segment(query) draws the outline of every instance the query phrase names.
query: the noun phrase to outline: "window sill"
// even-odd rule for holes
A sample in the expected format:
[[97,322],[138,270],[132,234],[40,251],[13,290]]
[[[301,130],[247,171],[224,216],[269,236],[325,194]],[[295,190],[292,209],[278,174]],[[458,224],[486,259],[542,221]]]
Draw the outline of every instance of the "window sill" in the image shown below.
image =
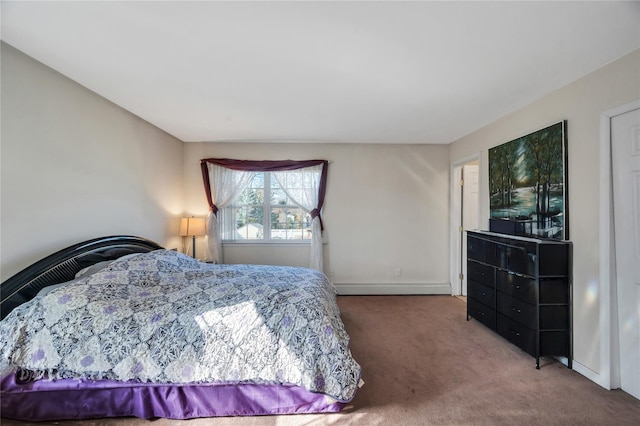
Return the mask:
[[311,240],[277,240],[265,241],[246,240],[242,241],[222,241],[223,248],[225,246],[252,246],[259,247],[272,246],[276,247],[291,246],[308,246],[311,244]]

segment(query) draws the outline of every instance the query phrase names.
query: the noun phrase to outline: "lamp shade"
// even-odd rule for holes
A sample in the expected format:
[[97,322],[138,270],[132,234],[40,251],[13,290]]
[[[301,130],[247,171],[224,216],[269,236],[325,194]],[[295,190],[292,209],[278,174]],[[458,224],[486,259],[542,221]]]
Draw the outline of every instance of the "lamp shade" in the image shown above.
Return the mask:
[[200,218],[191,217],[189,218],[181,218],[180,235],[183,236],[192,236],[192,237],[205,235],[206,233],[205,218]]

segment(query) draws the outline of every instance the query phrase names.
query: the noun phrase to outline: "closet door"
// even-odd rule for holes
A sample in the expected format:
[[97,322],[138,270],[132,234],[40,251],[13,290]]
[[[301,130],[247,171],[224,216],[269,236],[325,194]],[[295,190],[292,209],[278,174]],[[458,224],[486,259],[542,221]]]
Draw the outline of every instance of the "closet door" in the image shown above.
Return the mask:
[[618,307],[618,320],[620,347],[620,363],[621,389],[640,400],[640,193],[640,108],[629,112],[613,117],[611,123],[614,221]]

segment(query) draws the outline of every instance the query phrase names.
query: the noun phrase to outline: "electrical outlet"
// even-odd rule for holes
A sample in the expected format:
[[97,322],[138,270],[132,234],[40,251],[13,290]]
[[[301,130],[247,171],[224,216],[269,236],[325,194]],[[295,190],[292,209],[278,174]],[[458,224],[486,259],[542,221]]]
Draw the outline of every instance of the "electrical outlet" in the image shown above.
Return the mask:
[[401,275],[401,269],[399,266],[395,268],[395,275],[396,277],[400,277]]

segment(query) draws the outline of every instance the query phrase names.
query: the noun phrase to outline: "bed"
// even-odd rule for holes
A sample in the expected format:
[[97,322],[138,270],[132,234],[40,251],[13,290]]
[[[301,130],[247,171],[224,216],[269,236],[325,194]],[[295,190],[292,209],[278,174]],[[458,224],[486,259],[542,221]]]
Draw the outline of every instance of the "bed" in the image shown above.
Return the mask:
[[217,265],[204,263],[173,250],[165,250],[153,241],[133,236],[110,236],[79,243],[46,257],[1,284],[0,339],[3,345],[0,355],[0,409],[3,418],[33,421],[133,416],[138,418],[184,418],[337,412],[353,399],[361,383],[360,367],[350,354],[349,339],[340,317],[333,286],[321,272],[305,268],[258,265]]

